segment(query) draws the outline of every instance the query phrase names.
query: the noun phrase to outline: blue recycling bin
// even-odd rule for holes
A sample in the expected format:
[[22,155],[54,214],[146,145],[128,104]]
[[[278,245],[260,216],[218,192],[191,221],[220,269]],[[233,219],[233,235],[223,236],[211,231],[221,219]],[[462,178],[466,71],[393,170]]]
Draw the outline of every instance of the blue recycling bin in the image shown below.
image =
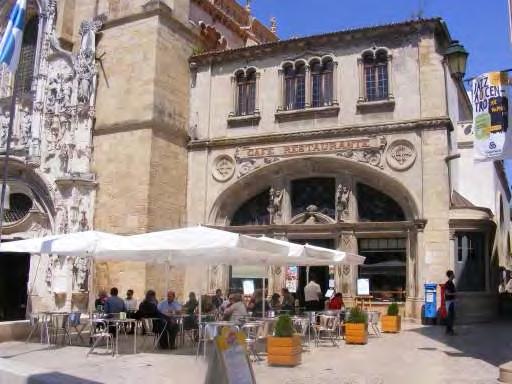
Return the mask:
[[424,318],[427,323],[435,323],[437,316],[437,307],[436,303],[437,299],[437,283],[425,283],[424,285],[425,293],[424,298],[425,296],[424,305]]

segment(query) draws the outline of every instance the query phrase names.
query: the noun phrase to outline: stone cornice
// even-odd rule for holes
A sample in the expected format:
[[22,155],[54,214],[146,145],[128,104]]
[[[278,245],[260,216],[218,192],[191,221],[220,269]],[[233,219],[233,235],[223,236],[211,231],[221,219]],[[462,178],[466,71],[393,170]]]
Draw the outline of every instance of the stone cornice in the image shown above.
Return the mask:
[[199,150],[207,148],[217,148],[270,143],[299,141],[332,138],[351,137],[363,135],[368,135],[385,134],[421,130],[435,130],[452,129],[452,125],[451,120],[447,117],[442,117],[433,119],[410,120],[399,122],[395,122],[379,124],[371,124],[344,126],[328,129],[283,133],[268,134],[240,137],[193,140],[189,142],[188,147],[191,150]]
[[107,125],[104,124],[95,126],[93,133],[94,136],[99,136],[131,131],[151,129],[155,133],[165,135],[166,138],[178,145],[186,146],[189,136],[185,130],[174,127],[169,123],[154,118],[141,121],[128,121]]
[[331,224],[320,224],[312,225],[296,224],[274,225],[259,225],[237,226],[222,226],[208,225],[208,227],[226,230],[237,233],[252,235],[263,234],[273,235],[278,234],[292,235],[296,232],[302,236],[305,234],[325,234],[336,235],[347,231],[356,234],[367,234],[373,232],[377,232],[382,233],[382,231],[391,233],[395,232],[403,235],[404,230],[415,230],[415,224],[409,220],[402,222],[362,222],[352,223],[346,222]]
[[442,19],[439,18],[412,20],[398,23],[344,30],[340,31],[279,41],[241,48],[221,51],[212,51],[190,57],[190,61],[200,64],[207,64],[212,61],[216,62],[243,59],[248,57],[253,58],[264,56],[267,57],[272,54],[290,49],[297,50],[302,50],[306,47],[313,47],[326,44],[365,38],[374,38],[379,35],[392,34],[400,36],[404,36],[412,32],[416,32],[426,29],[441,31],[438,36],[442,36],[447,41],[451,40],[449,33]]
[[190,28],[184,25],[174,18],[172,9],[160,0],[151,0],[141,7],[140,11],[110,19],[107,18],[103,23],[102,30],[113,28],[122,25],[150,18],[156,16],[160,17],[164,21],[169,23],[178,28],[190,39],[194,42],[199,36]]

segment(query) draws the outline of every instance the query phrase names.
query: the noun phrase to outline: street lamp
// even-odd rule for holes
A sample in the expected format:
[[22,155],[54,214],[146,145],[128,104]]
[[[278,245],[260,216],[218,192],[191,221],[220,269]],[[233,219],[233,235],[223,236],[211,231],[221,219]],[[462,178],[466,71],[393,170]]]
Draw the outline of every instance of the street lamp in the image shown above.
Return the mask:
[[465,49],[463,45],[457,40],[452,40],[449,46],[445,52],[445,57],[447,61],[451,76],[458,80],[462,80],[465,74],[466,70],[467,61],[469,54]]

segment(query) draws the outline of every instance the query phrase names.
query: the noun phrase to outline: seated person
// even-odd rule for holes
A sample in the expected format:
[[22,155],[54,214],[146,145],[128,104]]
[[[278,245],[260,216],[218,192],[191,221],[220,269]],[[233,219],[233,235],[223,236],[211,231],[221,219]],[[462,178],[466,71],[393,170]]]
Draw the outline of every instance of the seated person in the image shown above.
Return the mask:
[[225,301],[222,295],[222,291],[221,289],[217,289],[215,293],[215,295],[212,300],[213,304],[217,310],[218,309],[219,309],[224,302]]
[[278,293],[274,293],[271,298],[270,304],[270,308],[275,311],[281,310],[282,307],[280,299],[280,295]]
[[229,321],[238,322],[242,318],[248,315],[245,305],[242,300],[242,295],[237,293],[238,294],[233,294],[229,296],[230,303],[224,311],[224,319]]
[[[107,298],[104,304],[104,313],[110,317],[114,317],[111,315],[118,314],[121,312],[126,312],[126,308],[125,305],[124,300],[118,297],[118,289],[114,286],[110,291],[111,297]],[[109,331],[115,338],[116,334],[116,325],[109,325]]]
[[108,297],[107,293],[105,290],[101,290],[98,295],[98,297],[95,301],[95,309],[100,312],[102,312],[103,311],[105,302]]
[[146,294],[145,299],[140,303],[138,311],[136,313],[135,318],[139,319],[144,318],[155,318],[159,317],[158,307],[157,309],[158,302],[156,298],[156,294],[154,290],[148,290]]
[[187,330],[197,328],[196,319],[195,313],[198,307],[199,303],[194,292],[189,292],[189,299],[183,306],[183,312],[187,314],[188,316],[184,318],[184,329]]
[[137,309],[137,301],[133,296],[134,292],[132,289],[128,289],[126,295],[125,303],[126,309],[129,312],[135,312]]
[[282,299],[281,310],[286,311],[293,311],[295,308],[295,300],[293,296],[286,287],[281,290],[282,295]]
[[114,286],[110,291],[111,296],[106,299],[104,303],[104,312],[107,314],[118,314],[121,312],[126,312],[126,308],[124,300],[118,297],[118,289]]
[[329,310],[341,310],[343,307],[344,309],[344,304],[341,292],[337,292],[334,296],[329,302],[328,307]]
[[256,289],[253,294],[247,307],[248,310],[252,312],[252,316],[255,317],[263,317],[263,301],[262,292],[264,292],[260,289]]
[[[160,347],[165,348],[175,349],[175,342],[176,336],[179,330],[178,324],[174,316],[180,314],[182,307],[180,303],[175,300],[175,291],[169,290],[167,294],[167,299],[163,301],[158,304],[158,311],[161,317],[167,321],[166,331],[167,331],[169,338],[165,337],[166,336],[160,338]],[[169,344],[166,343],[169,341]]]

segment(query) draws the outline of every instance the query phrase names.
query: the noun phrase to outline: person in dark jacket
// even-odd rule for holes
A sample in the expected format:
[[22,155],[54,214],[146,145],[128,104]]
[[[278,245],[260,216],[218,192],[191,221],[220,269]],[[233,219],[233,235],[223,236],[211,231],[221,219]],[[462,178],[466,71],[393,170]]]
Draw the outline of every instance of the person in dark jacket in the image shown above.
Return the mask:
[[455,276],[453,270],[449,270],[445,273],[448,279],[444,286],[445,290],[444,292],[446,309],[447,310],[446,327],[446,334],[451,335],[456,335],[453,328],[455,319],[455,311],[456,289],[453,281]]

